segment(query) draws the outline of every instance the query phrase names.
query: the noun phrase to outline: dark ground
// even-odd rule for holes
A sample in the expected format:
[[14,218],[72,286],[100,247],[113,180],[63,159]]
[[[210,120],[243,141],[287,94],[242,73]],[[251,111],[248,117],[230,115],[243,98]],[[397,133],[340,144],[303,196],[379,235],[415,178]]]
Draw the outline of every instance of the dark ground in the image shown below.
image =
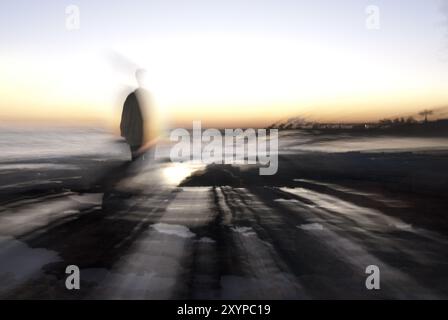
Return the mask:
[[[446,216],[448,205],[447,194],[448,155],[443,151],[431,152],[290,152],[286,142],[281,149],[278,175],[261,178],[256,167],[211,166],[197,170],[185,165],[143,160],[125,169],[121,179],[104,187],[90,181],[102,181],[103,174],[117,171],[108,169],[103,172],[97,166],[80,174],[82,178],[73,180],[73,173],[53,172],[45,184],[4,188],[0,197],[0,297],[10,299],[170,299],[174,298],[289,299],[448,299],[448,226]],[[65,288],[65,267],[75,263],[81,270],[81,290],[71,292]],[[381,271],[381,290],[368,291],[365,286],[366,266],[378,265]]]

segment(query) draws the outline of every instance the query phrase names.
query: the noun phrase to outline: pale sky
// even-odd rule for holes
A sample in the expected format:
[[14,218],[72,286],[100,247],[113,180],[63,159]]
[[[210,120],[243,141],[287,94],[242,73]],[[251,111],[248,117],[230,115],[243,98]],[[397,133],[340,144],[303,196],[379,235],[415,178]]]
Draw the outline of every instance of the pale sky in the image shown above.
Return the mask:
[[[367,121],[386,117],[413,113],[425,108],[433,108],[448,105],[448,30],[441,0],[344,0],[285,1],[281,0],[239,0],[217,1],[212,0],[86,1],[18,1],[0,2],[0,120],[110,121],[119,115],[125,94],[134,86],[133,69],[136,65],[148,71],[146,84],[156,105],[168,115],[173,125],[186,125],[194,120],[202,120],[207,126],[263,126],[287,117],[304,116],[312,120],[329,121]],[[66,7],[72,4],[80,8],[80,30],[66,29]],[[380,11],[379,30],[366,29],[367,5],[376,5]]]

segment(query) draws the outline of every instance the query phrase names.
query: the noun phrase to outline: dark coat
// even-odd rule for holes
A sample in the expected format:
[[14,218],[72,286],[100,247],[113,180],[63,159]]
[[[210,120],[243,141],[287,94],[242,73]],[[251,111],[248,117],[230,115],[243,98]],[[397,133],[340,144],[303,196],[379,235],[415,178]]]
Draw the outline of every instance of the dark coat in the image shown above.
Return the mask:
[[136,90],[128,95],[124,103],[121,120],[120,127],[121,132],[121,136],[125,138],[127,142],[131,147],[138,148],[142,146],[144,139],[144,122],[142,110],[137,95]]

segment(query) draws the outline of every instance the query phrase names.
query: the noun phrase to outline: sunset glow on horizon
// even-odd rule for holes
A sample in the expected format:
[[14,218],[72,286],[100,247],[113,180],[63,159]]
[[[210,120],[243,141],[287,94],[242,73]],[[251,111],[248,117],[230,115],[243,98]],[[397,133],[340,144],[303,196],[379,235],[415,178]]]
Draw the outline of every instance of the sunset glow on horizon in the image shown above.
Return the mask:
[[[319,1],[313,4],[299,1],[230,2],[212,5],[202,1],[181,2],[177,1],[130,1],[125,10],[103,2],[76,1],[80,9],[80,29],[68,31],[65,27],[65,3],[32,4],[24,1],[0,5],[1,24],[0,79],[0,119],[4,121],[47,121],[85,123],[98,121],[114,125],[118,119],[125,96],[136,86],[133,76],[135,67],[145,68],[147,73],[146,85],[156,106],[165,113],[172,126],[187,126],[194,120],[201,120],[205,126],[225,127],[248,126],[267,126],[281,119],[299,116],[315,121],[342,122],[374,121],[388,117],[413,115],[424,109],[448,106],[448,55],[444,17],[440,9],[441,1],[376,1],[381,11],[381,27],[378,31],[365,29],[366,1]],[[45,7],[39,11],[32,9],[37,5]]]

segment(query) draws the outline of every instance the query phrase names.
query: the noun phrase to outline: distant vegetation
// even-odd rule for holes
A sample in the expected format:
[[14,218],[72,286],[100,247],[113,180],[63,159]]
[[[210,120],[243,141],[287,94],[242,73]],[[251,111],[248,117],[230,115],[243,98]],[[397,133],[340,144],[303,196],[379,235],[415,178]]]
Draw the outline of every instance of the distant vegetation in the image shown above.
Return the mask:
[[280,121],[270,126],[270,128],[276,128],[280,130],[297,130],[295,129],[306,130],[333,131],[349,131],[382,132],[386,132],[425,133],[448,134],[448,119],[444,119],[430,120],[429,117],[435,113],[434,110],[427,110],[427,109],[418,113],[418,117],[411,116],[403,117],[398,117],[390,119],[382,119],[376,122],[354,123],[340,122],[342,123],[331,123],[313,122],[307,121],[303,118],[299,117],[291,118],[285,121]]

